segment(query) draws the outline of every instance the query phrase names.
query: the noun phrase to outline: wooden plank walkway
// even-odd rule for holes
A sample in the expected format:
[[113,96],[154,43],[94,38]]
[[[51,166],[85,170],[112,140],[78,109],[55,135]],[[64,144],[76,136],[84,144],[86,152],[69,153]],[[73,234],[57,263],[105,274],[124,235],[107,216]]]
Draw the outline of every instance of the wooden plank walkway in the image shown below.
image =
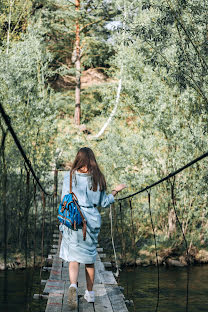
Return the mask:
[[[52,266],[50,269],[50,278],[42,283],[46,282],[43,292],[44,295],[49,295],[45,312],[66,312],[70,311],[77,312],[128,312],[127,308],[124,301],[124,296],[121,292],[112,272],[110,271],[106,271],[104,264],[101,260],[98,253],[95,265],[95,280],[94,284],[95,298],[95,303],[93,304],[86,301],[83,296],[86,288],[85,271],[85,266],[80,263],[80,268],[78,282],[78,309],[74,310],[71,310],[67,302],[68,294],[68,289],[70,284],[69,279],[68,263],[67,263],[58,257],[61,240],[61,233],[59,234],[57,229],[53,235],[54,241],[54,245],[52,246],[51,253],[48,258],[53,259]],[[98,252],[103,252],[103,248],[97,248]]]

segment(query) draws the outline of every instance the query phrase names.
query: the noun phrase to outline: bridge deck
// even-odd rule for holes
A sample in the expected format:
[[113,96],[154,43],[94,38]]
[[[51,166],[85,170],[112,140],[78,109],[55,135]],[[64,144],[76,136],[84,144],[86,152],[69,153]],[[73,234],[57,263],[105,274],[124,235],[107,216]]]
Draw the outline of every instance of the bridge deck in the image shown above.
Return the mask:
[[[120,312],[128,312],[124,301],[124,297],[119,288],[112,272],[105,270],[105,267],[98,253],[95,265],[95,281],[94,285],[95,297],[95,303],[93,304],[86,301],[83,296],[86,288],[85,273],[85,269],[83,264],[80,264],[80,269],[78,283],[78,309],[72,311],[75,312]],[[50,270],[50,276],[46,283],[43,293],[48,296],[47,306],[45,312],[62,312],[71,311],[67,302],[69,283],[68,263],[60,259],[58,255],[61,241],[61,235],[56,233],[54,235],[54,241],[57,245],[53,246],[51,252],[55,254],[48,256],[53,259],[52,266]],[[98,248],[98,252],[102,252],[102,248]]]

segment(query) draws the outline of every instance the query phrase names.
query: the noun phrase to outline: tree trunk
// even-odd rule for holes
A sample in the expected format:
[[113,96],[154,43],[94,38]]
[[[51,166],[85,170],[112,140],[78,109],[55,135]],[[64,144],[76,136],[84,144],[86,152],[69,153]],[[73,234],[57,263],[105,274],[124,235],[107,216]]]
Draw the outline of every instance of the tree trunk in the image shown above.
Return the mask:
[[176,218],[175,214],[174,209],[171,209],[168,214],[168,227],[169,225],[168,233],[168,237],[171,237],[176,231]]
[[[76,125],[80,125],[81,111],[80,92],[81,94],[81,69],[80,50],[80,27],[78,18],[77,17],[76,24],[76,60],[75,64],[76,70],[76,80],[75,99],[75,113],[74,117],[75,123]],[[75,4],[76,6],[76,11],[79,11],[80,9],[80,0],[76,0]]]
[[10,37],[11,21],[11,15],[12,11],[13,1],[9,1],[9,10],[8,23],[7,38],[7,44],[6,53],[8,56],[9,50]]

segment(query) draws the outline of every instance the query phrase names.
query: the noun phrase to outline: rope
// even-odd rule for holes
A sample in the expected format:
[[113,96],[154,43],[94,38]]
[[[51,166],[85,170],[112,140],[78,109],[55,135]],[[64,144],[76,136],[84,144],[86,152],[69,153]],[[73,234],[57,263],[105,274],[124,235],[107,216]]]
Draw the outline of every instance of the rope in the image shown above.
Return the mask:
[[8,129],[12,136],[24,160],[28,167],[34,178],[41,190],[44,194],[49,196],[53,196],[53,194],[50,194],[46,192],[40,182],[38,177],[37,177],[29,159],[28,159],[24,150],[15,132],[12,127],[10,122],[10,118],[5,112],[0,102],[0,111],[5,122],[8,128]]
[[182,171],[196,163],[201,160],[208,156],[208,152],[204,154],[188,163],[184,166],[180,168],[172,173],[171,173],[167,176],[148,186],[134,193],[129,195],[122,198],[119,198],[118,201],[119,201],[130,198],[138,194],[148,190],[157,185],[173,177]]
[[115,262],[116,266],[116,270],[117,268],[115,275],[117,278],[119,275],[119,267],[118,265],[116,252],[114,243],[113,232],[113,227],[112,212],[112,207],[110,204],[110,212],[109,217],[110,215],[111,230],[111,235],[112,245],[114,253]]

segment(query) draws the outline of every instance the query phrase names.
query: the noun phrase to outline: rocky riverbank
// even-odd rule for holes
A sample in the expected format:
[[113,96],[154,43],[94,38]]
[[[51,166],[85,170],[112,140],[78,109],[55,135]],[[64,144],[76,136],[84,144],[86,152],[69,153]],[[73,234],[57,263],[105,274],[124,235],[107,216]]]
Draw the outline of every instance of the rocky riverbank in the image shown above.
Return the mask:
[[[41,265],[41,256],[36,256],[35,261],[34,263],[34,256],[28,257],[27,264],[27,266],[23,254],[17,253],[19,254],[10,254],[8,257],[7,262],[6,269],[11,270],[19,269],[23,269],[35,267],[40,267]],[[3,258],[0,258],[0,270],[5,270],[5,266]]]
[[[170,266],[183,267],[188,265],[188,263],[192,265],[197,265],[208,264],[208,251],[204,249],[198,250],[194,248],[189,251],[188,258],[186,253],[180,254],[176,254],[172,249],[168,248],[163,250],[164,251],[158,253],[158,258],[157,256],[158,264],[165,266]],[[136,258],[136,262],[133,254],[127,253],[126,256],[119,253],[117,253],[118,261],[119,266],[130,266],[135,265],[135,261],[137,266],[148,266],[157,264],[155,252],[153,252],[146,250],[140,250]],[[108,254],[108,260],[114,263],[114,259],[112,255]]]

